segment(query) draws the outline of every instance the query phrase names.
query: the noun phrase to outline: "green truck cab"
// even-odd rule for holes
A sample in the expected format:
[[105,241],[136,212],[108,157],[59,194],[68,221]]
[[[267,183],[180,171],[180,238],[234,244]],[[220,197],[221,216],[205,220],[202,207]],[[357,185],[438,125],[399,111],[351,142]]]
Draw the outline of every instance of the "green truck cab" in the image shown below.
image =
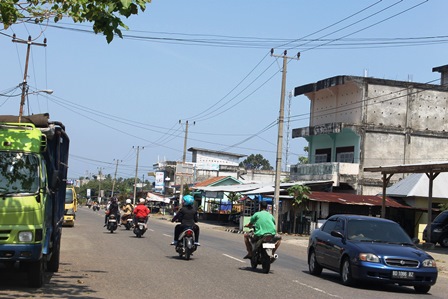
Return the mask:
[[78,204],[77,195],[75,189],[72,185],[68,185],[66,188],[64,215],[64,217],[63,226],[67,226],[74,227],[75,223],[77,208]]
[[68,165],[69,139],[61,122],[49,122],[49,114],[39,114],[21,118],[21,122],[17,116],[0,116],[0,263],[7,265],[6,269],[10,269],[16,264],[28,273],[28,283],[30,287],[41,287],[44,282],[44,271],[57,272],[59,268],[60,250]]

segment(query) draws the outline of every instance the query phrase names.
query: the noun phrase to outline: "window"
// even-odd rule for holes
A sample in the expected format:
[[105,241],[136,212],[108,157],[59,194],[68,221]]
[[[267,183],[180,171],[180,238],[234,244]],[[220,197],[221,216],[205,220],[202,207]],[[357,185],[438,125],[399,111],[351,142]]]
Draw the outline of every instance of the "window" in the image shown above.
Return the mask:
[[336,162],[349,163],[354,163],[354,146],[349,146],[347,147],[338,147],[336,150]]
[[315,163],[320,163],[331,162],[331,148],[327,148],[325,149],[316,149],[315,154]]

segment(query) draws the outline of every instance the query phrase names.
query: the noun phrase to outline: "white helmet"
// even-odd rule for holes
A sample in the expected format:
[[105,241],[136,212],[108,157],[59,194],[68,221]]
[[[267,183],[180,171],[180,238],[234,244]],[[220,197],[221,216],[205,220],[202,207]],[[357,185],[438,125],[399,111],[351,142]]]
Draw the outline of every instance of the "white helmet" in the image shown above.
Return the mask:
[[126,199],[126,204],[130,204],[131,203],[131,199]]
[[145,201],[145,199],[144,198],[140,198],[139,201],[140,203],[144,203]]

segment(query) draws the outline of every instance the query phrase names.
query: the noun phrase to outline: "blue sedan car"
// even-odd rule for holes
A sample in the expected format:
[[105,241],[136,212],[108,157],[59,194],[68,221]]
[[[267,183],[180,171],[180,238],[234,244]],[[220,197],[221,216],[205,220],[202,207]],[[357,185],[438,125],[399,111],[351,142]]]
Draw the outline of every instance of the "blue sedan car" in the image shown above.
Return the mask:
[[372,217],[355,215],[334,215],[329,218],[320,229],[315,230],[310,234],[308,249],[308,260],[309,270],[312,275],[319,276],[324,268],[340,273],[343,285],[353,285],[358,280],[413,286],[417,293],[427,293],[436,282],[438,273],[435,260],[424,251],[416,247],[410,238],[399,224],[390,220]]

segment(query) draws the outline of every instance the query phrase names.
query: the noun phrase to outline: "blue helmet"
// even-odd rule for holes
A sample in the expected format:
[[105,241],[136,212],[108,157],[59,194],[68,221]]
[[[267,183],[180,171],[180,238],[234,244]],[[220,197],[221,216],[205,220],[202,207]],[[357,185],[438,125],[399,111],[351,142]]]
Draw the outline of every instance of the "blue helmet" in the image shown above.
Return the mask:
[[184,205],[192,205],[194,203],[194,199],[193,196],[189,195],[184,195],[186,196],[183,196]]

